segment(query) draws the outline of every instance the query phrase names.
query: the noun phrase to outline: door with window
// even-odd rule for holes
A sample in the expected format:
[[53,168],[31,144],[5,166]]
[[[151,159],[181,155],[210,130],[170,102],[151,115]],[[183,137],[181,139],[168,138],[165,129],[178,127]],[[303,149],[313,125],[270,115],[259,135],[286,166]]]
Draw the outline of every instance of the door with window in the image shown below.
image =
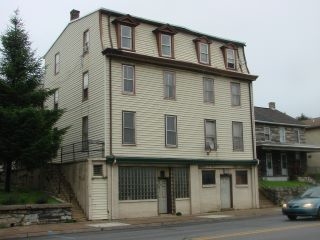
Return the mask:
[[220,175],[220,191],[221,205],[221,209],[228,209],[232,208],[232,200],[231,183],[231,175],[223,174],[225,175]]
[[158,200],[159,214],[164,214],[168,213],[168,208],[167,201],[168,203],[167,185],[167,179],[159,179],[158,186]]
[[287,162],[287,157],[286,153],[281,153],[281,172],[282,176],[286,176],[288,175]]
[[266,172],[267,176],[271,176],[275,175],[273,173],[273,168],[272,157],[272,153],[266,153]]

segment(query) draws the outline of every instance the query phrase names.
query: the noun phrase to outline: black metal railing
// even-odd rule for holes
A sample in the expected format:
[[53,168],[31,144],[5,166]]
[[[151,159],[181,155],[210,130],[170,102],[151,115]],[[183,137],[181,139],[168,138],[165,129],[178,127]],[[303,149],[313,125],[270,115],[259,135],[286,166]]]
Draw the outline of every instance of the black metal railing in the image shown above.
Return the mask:
[[84,141],[71,144],[63,146],[60,149],[60,159],[61,163],[72,162],[82,160],[84,160],[90,157],[104,157],[104,142],[95,140],[87,140],[89,141]]

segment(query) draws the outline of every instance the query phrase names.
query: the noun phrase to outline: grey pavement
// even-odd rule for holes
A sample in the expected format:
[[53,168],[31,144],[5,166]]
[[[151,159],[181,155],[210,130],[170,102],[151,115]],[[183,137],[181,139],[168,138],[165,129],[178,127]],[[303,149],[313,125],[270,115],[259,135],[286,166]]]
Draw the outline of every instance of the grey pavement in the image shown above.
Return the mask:
[[188,215],[176,216],[167,214],[155,217],[143,218],[136,218],[124,219],[108,221],[109,220],[101,221],[88,221],[71,223],[45,224],[23,226],[19,226],[8,228],[4,228],[0,229],[0,239],[15,239],[58,234],[74,233],[96,231],[108,231],[116,229],[131,228],[153,227],[196,222],[203,222],[226,221],[229,219],[240,218],[246,218],[263,216],[281,214],[281,208],[275,208],[249,209],[243,210],[233,210],[214,212],[196,215]]

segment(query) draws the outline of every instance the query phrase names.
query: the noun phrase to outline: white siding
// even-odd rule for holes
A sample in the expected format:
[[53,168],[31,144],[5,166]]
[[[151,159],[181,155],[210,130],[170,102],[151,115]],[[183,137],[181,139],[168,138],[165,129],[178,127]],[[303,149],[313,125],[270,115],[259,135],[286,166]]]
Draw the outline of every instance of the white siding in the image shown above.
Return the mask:
[[[203,78],[205,75],[189,72],[179,70],[175,71],[176,75],[176,100],[165,100],[163,90],[163,68],[139,64],[135,64],[136,78],[136,95],[133,96],[123,95],[121,90],[122,80],[121,63],[132,64],[131,62],[113,62],[112,68],[113,82],[113,150],[115,155],[167,157],[205,158],[226,159],[230,160],[239,159],[252,159],[252,140],[250,115],[249,88],[248,83],[232,80],[241,84],[241,107],[231,107],[231,100],[230,79],[213,76],[208,76],[214,78],[215,105],[212,105],[203,103]],[[121,115],[123,110],[132,111],[136,111],[136,146],[122,146],[121,142],[122,136],[122,117]],[[207,155],[204,149],[204,119],[212,119],[216,120],[217,132],[218,150]],[[165,133],[164,118],[165,114],[177,115],[178,141],[178,148],[165,148]],[[232,121],[238,121],[243,122],[244,136],[244,152],[233,152],[232,139]]]
[[[45,82],[45,88],[59,88],[59,108],[65,109],[65,113],[56,125],[60,128],[69,126],[70,128],[64,138],[63,145],[65,145],[78,142],[82,140],[82,117],[88,115],[89,123],[89,139],[94,140],[100,140],[104,141],[105,129],[104,121],[105,107],[105,69],[105,58],[101,52],[102,50],[100,38],[99,23],[99,14],[96,12],[69,24],[46,55],[45,57],[47,68]],[[89,71],[89,97],[87,101],[82,102],[82,76],[85,71]],[[90,39],[89,52],[83,56],[83,32],[89,29]],[[54,56],[58,51],[60,54],[60,72],[54,76]],[[53,96],[46,102],[49,108],[53,108]]]

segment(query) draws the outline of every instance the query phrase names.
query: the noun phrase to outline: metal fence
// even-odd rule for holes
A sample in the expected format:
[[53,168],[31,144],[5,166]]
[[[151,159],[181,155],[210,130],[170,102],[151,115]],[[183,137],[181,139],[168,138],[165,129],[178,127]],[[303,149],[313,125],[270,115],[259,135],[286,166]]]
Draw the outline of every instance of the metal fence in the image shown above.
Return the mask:
[[61,163],[72,162],[82,160],[84,160],[90,157],[104,157],[104,142],[95,140],[87,140],[89,141],[84,141],[75,143],[68,145],[62,146],[58,154],[59,154]]

